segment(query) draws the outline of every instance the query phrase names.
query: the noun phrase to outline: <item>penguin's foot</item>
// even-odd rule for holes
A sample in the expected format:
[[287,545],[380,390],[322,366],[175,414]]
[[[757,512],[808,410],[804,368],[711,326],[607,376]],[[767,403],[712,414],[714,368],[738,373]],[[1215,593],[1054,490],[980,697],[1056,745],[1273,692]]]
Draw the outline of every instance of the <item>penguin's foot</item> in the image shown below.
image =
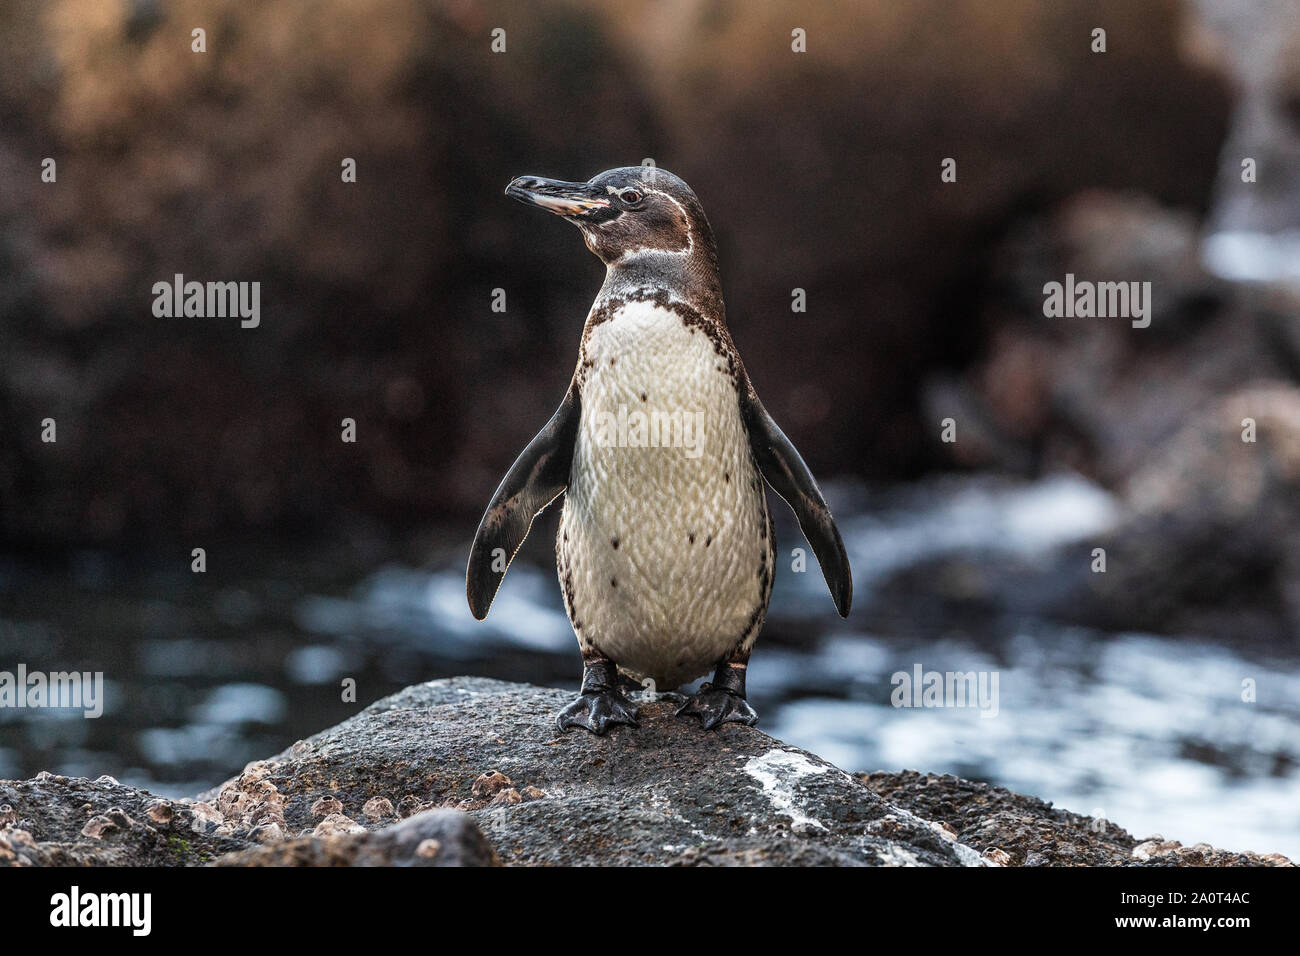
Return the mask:
[[677,715],[698,716],[701,720],[703,729],[710,730],[729,722],[738,722],[751,726],[757,723],[758,715],[745,698],[728,689],[715,687],[710,683],[706,683],[676,711]]
[[620,691],[620,676],[614,663],[606,658],[592,655],[586,662],[580,696],[563,709],[556,719],[561,733],[572,727],[583,728],[599,736],[604,735],[613,725],[622,724],[636,726],[637,707]]
[[612,689],[595,692],[584,692],[561,711],[557,719],[558,727],[562,732],[573,727],[582,728],[602,737],[610,727],[619,724],[638,726],[636,721],[637,709],[622,693]]

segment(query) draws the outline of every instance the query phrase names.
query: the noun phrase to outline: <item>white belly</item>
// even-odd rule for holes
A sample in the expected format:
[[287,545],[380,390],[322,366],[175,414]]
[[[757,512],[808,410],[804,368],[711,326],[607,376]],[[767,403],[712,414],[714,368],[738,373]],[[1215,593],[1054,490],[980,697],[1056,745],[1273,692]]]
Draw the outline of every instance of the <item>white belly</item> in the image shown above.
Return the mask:
[[594,648],[637,677],[651,677],[661,689],[670,689],[709,671],[748,636],[751,644],[765,612],[773,566],[771,533],[761,478],[755,470],[728,364],[702,329],[687,327],[679,315],[647,303],[633,303],[591,331],[586,348],[580,427],[557,545],[559,571],[571,620],[583,649]]

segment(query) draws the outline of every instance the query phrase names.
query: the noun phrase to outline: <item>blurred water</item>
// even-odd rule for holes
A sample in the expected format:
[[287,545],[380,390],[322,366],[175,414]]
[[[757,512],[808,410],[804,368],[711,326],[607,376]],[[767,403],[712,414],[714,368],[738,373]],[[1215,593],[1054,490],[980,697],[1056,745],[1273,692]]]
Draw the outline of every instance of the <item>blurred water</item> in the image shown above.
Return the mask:
[[1284,281],[1300,285],[1300,230],[1290,230],[1276,234],[1249,232],[1220,232],[1207,236],[1203,245],[1203,258],[1207,269],[1216,275],[1233,281],[1254,282]]
[[[1297,52],[1296,7],[1294,0],[1193,0],[1188,9],[1206,31],[1205,38],[1238,90],[1207,225],[1202,257],[1207,270],[1225,279],[1244,282],[1273,281],[1300,284],[1300,138],[1289,71],[1293,70]],[[1256,163],[1255,176],[1243,179],[1242,161],[1248,158]]]
[[[1008,614],[994,625],[927,613],[923,628],[896,610],[882,617],[873,600],[894,576],[951,554],[1007,553],[1031,563],[1112,526],[1116,508],[1107,495],[1077,478],[1054,478],[1019,486],[953,478],[876,497],[837,488],[838,512],[855,568],[856,608],[848,622],[836,618],[814,562],[805,575],[779,569],[771,616],[751,665],[749,687],[765,730],[853,770],[910,768],[989,780],[1084,813],[1101,814],[1133,832],[1300,857],[1300,659],[1282,649],[1232,650],[1203,639],[1103,634]],[[356,712],[368,703],[415,681],[466,673],[576,688],[581,666],[552,568],[516,562],[485,624],[473,620],[465,604],[462,563],[467,542],[453,541],[428,569],[412,567],[380,540],[357,549],[219,549],[225,570],[193,575],[86,554],[64,568],[8,559],[0,567],[0,668],[103,670],[108,683],[105,715],[99,719],[0,708],[0,777],[29,776],[43,769],[94,777],[103,773],[171,795],[191,794]],[[891,705],[892,674],[925,671],[997,673],[997,715],[985,718],[975,707],[898,708]],[[778,540],[787,550],[799,543],[788,524],[778,526]],[[356,681],[356,702],[344,700],[343,681]],[[1256,701],[1242,701],[1246,680],[1254,681]]]
[[[1189,843],[1203,840],[1225,848],[1283,852],[1294,858],[1300,849],[1300,815],[1296,771],[1300,750],[1300,670],[1295,661],[1248,660],[1206,642],[1135,635],[1106,637],[1084,631],[1024,629],[991,650],[958,637],[938,644],[846,634],[822,642],[799,669],[803,681],[826,690],[786,701],[765,726],[773,734],[849,768],[918,769],[993,781],[1079,812],[1111,819],[1140,837],[1157,833]],[[987,720],[975,709],[902,709],[889,706],[890,674],[911,670],[918,661],[929,671],[996,671],[999,676],[998,714]],[[782,659],[756,655],[751,666],[751,685],[768,688],[780,679]],[[848,668],[853,675],[843,696],[830,696],[829,685]],[[1256,702],[1242,701],[1242,680],[1256,681]]]

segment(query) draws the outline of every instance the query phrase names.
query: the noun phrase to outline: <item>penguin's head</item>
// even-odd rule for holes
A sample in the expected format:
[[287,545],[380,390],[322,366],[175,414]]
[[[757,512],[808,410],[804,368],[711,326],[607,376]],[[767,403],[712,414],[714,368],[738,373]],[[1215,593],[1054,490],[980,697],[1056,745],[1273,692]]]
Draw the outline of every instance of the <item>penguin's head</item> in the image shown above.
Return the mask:
[[648,253],[688,257],[697,251],[713,251],[712,235],[699,200],[685,182],[668,171],[650,165],[610,169],[585,182],[568,182],[527,175],[513,180],[506,189],[506,195],[561,216],[581,229],[588,248],[608,265]]

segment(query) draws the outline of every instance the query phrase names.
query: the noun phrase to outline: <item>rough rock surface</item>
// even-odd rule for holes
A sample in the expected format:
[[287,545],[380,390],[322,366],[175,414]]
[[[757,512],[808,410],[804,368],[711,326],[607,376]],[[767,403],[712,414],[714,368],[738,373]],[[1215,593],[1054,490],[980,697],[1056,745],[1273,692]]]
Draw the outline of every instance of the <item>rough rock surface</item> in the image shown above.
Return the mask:
[[1188,848],[1155,834],[1140,841],[1109,821],[1053,808],[1050,803],[1001,788],[945,775],[939,776],[907,771],[897,773],[856,774],[855,778],[897,807],[913,813],[949,830],[959,841],[1002,865],[1026,866],[1111,865],[1202,866],[1290,866],[1290,861],[1279,854],[1263,855],[1219,850],[1201,842]]
[[841,771],[812,754],[785,746],[758,730],[737,725],[706,734],[695,721],[674,717],[675,699],[641,704],[640,728],[618,728],[604,738],[554,731],[553,715],[568,701],[571,693],[480,679],[453,679],[414,686],[378,702],[350,720],[251,768],[210,796],[219,807],[240,805],[272,787],[289,829],[296,832],[317,826],[312,808],[322,799],[337,801],[359,823],[363,805],[381,796],[397,807],[444,806],[469,811],[506,864],[654,864],[699,863],[955,865],[980,862],[977,855],[913,816],[897,811]]
[[431,810],[418,813],[410,818],[374,831],[361,830],[357,833],[303,837],[226,855],[217,861],[218,866],[497,866],[497,857],[481,831],[467,814],[456,810]]
[[553,731],[553,715],[567,700],[568,692],[477,678],[453,678],[414,686],[375,703],[351,719],[269,759],[251,764],[238,776],[199,798],[171,802],[104,777],[94,781],[43,774],[27,782],[0,781],[0,863],[15,865],[483,865],[502,864],[1017,865],[1285,865],[1285,858],[1224,853],[1202,845],[1186,849],[1154,837],[1141,843],[1113,825],[1057,810],[1034,798],[954,778],[905,773],[851,776],[818,757],[739,724],[706,734],[695,721],[672,716],[678,699],[669,694],[641,704],[640,728],[618,728],[604,738]]
[[223,853],[243,847],[247,842],[221,831],[204,807],[160,798],[144,790],[122,785],[108,776],[93,780],[42,773],[27,781],[0,781],[0,865],[143,865],[147,866],[202,865]]

